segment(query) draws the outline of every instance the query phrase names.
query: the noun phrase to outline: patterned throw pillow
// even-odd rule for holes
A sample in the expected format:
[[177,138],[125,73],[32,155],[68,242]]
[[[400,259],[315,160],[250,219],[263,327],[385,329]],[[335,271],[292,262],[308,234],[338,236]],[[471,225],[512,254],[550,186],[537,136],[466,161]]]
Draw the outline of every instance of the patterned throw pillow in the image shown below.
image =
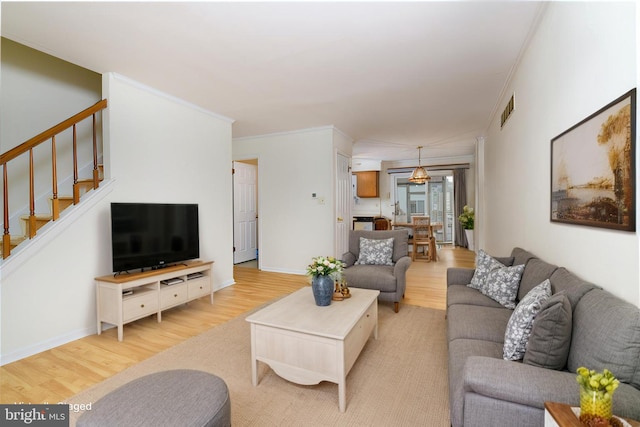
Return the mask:
[[504,342],[503,357],[506,360],[520,360],[524,357],[535,317],[541,309],[546,300],[550,298],[551,294],[551,282],[547,279],[527,293],[527,294],[519,303],[513,312],[507,325]]
[[493,269],[505,267],[505,265],[501,263],[497,260],[486,253],[484,250],[480,249],[476,258],[476,268],[473,276],[470,283],[468,286],[475,289],[480,289],[484,286],[486,279],[488,275]]
[[394,238],[382,239],[369,239],[360,237],[360,250],[359,257],[355,264],[372,265],[393,265],[392,259]]
[[512,309],[516,309],[516,302],[521,277],[525,267],[524,264],[510,267],[496,268],[490,271],[483,286],[479,289],[480,292],[496,301],[506,308]]

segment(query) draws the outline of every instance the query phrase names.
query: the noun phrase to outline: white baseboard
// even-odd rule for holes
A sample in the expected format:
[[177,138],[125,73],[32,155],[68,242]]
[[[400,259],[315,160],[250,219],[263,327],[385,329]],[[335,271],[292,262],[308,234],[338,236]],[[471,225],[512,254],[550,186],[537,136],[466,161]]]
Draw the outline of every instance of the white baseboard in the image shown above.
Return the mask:
[[260,270],[264,271],[282,273],[298,275],[306,275],[306,270],[295,270],[285,269],[273,267],[268,267],[262,266],[261,265]]
[[8,354],[4,354],[0,355],[0,366],[49,350],[59,346],[85,337],[96,333],[96,327],[94,326],[73,331],[23,348],[19,349]]

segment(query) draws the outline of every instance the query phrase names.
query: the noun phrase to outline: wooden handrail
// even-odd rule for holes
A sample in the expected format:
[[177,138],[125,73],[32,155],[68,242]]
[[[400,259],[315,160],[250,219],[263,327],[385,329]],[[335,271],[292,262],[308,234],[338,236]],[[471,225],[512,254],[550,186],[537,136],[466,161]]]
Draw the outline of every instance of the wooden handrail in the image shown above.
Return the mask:
[[77,163],[77,147],[76,124],[91,116],[93,129],[93,188],[97,190],[99,183],[97,156],[96,113],[107,107],[107,100],[103,99],[90,107],[4,153],[0,155],[0,163],[3,169],[3,213],[4,227],[2,239],[2,258],[7,258],[11,251],[11,237],[9,231],[9,214],[8,197],[7,166],[8,162],[25,153],[29,152],[29,213],[27,223],[27,234],[30,239],[36,236],[35,197],[34,190],[34,161],[33,148],[46,141],[51,140],[52,184],[52,220],[57,220],[59,216],[59,208],[57,174],[56,136],[69,128],[73,127],[73,170],[74,180],[73,187],[75,205],[79,202],[79,193]]
[[0,166],[28,151],[41,143],[50,139],[55,135],[60,133],[69,128],[74,124],[79,122],[106,108],[107,106],[107,100],[103,99],[92,106],[58,124],[8,151],[0,155]]

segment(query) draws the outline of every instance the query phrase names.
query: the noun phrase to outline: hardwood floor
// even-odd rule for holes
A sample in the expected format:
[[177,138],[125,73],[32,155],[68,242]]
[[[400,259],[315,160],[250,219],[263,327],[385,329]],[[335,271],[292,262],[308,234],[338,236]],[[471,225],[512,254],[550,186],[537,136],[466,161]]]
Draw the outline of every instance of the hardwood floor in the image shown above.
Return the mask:
[[[235,284],[215,292],[214,305],[209,304],[209,298],[205,297],[185,305],[163,312],[160,324],[153,315],[124,326],[124,342],[117,342],[117,328],[110,329],[99,335],[92,335],[18,361],[0,367],[0,403],[54,403],[61,402],[81,391],[159,352],[271,300],[287,294],[307,285],[307,279],[303,276],[265,272],[250,268],[234,267]],[[403,303],[438,309],[446,308],[446,268],[451,267],[473,267],[475,254],[465,249],[446,247],[439,251],[439,262],[414,261],[407,273],[407,287]],[[380,309],[393,310],[393,303],[380,302]]]

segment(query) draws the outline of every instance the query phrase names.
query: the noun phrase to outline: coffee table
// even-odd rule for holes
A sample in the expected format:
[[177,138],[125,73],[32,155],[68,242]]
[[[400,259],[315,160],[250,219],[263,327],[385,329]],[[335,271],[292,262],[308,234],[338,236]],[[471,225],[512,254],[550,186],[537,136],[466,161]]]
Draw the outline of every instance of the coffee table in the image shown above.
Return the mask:
[[252,381],[254,387],[258,385],[257,371],[258,361],[265,363],[279,376],[297,384],[308,385],[318,384],[321,380],[338,384],[339,410],[344,413],[346,406],[346,377],[372,333],[377,340],[377,299],[379,291],[366,289],[350,288],[351,297],[342,301],[334,301],[328,306],[320,307],[315,304],[311,288],[307,286],[245,318],[251,325],[251,347]]

